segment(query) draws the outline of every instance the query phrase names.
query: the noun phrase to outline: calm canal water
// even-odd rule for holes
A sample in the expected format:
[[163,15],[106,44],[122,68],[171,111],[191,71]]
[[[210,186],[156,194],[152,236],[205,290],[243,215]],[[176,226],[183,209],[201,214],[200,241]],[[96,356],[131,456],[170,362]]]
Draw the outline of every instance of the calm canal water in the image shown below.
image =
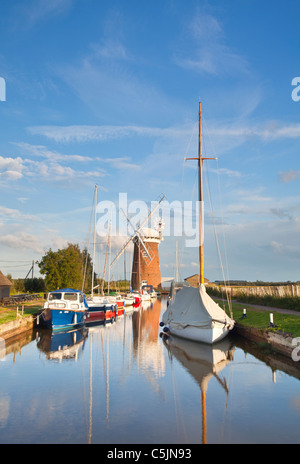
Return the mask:
[[164,298],[125,315],[111,325],[100,325],[63,335],[40,329],[0,346],[0,443],[42,443],[165,444],[230,443],[300,443],[299,429],[300,419],[300,367],[297,363],[279,356],[262,355],[255,346],[232,337],[213,347],[174,339],[166,343],[161,339],[159,323],[167,302]]

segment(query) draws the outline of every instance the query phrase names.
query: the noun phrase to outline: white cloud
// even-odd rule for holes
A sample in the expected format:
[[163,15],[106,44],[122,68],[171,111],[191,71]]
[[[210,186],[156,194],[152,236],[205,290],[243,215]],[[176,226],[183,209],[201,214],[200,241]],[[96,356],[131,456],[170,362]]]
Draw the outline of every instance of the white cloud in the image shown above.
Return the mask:
[[85,162],[89,161],[93,158],[87,156],[77,155],[67,155],[63,154],[50,150],[46,147],[42,145],[34,145],[21,142],[23,143],[15,143],[15,145],[19,147],[22,151],[27,153],[27,155],[35,156],[44,158],[48,159],[52,161],[66,161]]
[[16,209],[13,209],[2,206],[0,206],[0,218],[6,222],[13,220],[22,221],[34,221],[39,220],[37,216],[25,214],[20,211]]
[[14,249],[18,249],[22,250],[29,249],[41,254],[44,252],[44,248],[40,243],[37,237],[31,234],[23,232],[17,232],[13,234],[1,235],[0,238],[0,242],[1,244]]
[[225,37],[222,26],[216,18],[209,14],[202,14],[198,12],[185,30],[190,31],[191,39],[190,45],[187,51],[176,53],[175,61],[180,66],[201,73],[216,75],[222,75],[227,74],[236,76],[242,73],[248,72],[249,67],[246,59],[237,53],[231,48],[226,43]]
[[0,171],[11,171],[22,172],[24,168],[24,163],[23,159],[19,157],[15,158],[9,157],[4,157],[0,156]]
[[0,174],[0,176],[8,179],[15,180],[19,179],[23,177],[23,174],[17,171],[8,170]]

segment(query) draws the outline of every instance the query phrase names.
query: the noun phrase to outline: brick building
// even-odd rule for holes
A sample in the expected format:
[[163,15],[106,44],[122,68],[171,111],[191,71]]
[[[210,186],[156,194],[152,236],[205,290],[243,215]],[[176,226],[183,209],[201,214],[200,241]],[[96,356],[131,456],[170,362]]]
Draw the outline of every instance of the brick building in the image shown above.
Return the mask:
[[138,238],[135,238],[134,243],[134,248],[132,269],[131,284],[133,290],[140,290],[142,281],[147,281],[147,284],[152,286],[156,289],[160,288],[161,282],[161,277],[159,257],[159,252],[158,248],[161,241],[162,241],[162,237],[160,233],[153,229],[146,228],[142,230],[142,239],[146,246],[151,258],[149,259],[145,251],[141,245]]
[[[199,274],[195,274],[191,276],[184,279],[184,281],[188,282],[192,287],[197,287],[199,286],[200,278]],[[208,279],[204,278],[204,285],[206,285],[210,283]]]

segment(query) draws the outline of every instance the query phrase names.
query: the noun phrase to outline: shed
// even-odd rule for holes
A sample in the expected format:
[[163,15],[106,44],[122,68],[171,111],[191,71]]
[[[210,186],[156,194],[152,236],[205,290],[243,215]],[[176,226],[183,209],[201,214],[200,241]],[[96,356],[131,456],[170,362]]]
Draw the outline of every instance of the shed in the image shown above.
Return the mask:
[[10,293],[10,288],[12,285],[12,283],[7,277],[6,278],[0,270],[0,300],[5,297],[8,297]]
[[[184,281],[189,283],[192,287],[197,287],[199,286],[200,278],[199,274],[195,274],[191,276],[184,279]],[[205,285],[209,284],[209,280],[205,278],[204,279],[204,283]]]

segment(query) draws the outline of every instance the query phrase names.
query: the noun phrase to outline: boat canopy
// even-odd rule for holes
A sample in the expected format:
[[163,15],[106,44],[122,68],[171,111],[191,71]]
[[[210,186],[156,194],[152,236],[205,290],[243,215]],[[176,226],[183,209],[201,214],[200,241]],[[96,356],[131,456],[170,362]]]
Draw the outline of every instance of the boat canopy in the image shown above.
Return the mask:
[[175,282],[173,290],[177,289],[176,298],[172,299],[168,307],[163,316],[163,321],[175,328],[182,328],[190,326],[205,328],[211,327],[213,321],[231,325],[232,320],[223,310],[206,292],[205,286],[203,284],[197,288],[185,286],[183,283],[180,289]]
[[70,288],[62,288],[64,289],[60,289],[49,292],[52,293],[79,293],[83,294],[83,292],[79,290]]
[[53,294],[51,293],[77,293],[82,295],[83,297],[84,306],[87,308],[88,308],[88,305],[86,299],[86,295],[81,291],[76,289],[68,288],[62,288],[64,289],[60,289],[49,292],[49,293]]

